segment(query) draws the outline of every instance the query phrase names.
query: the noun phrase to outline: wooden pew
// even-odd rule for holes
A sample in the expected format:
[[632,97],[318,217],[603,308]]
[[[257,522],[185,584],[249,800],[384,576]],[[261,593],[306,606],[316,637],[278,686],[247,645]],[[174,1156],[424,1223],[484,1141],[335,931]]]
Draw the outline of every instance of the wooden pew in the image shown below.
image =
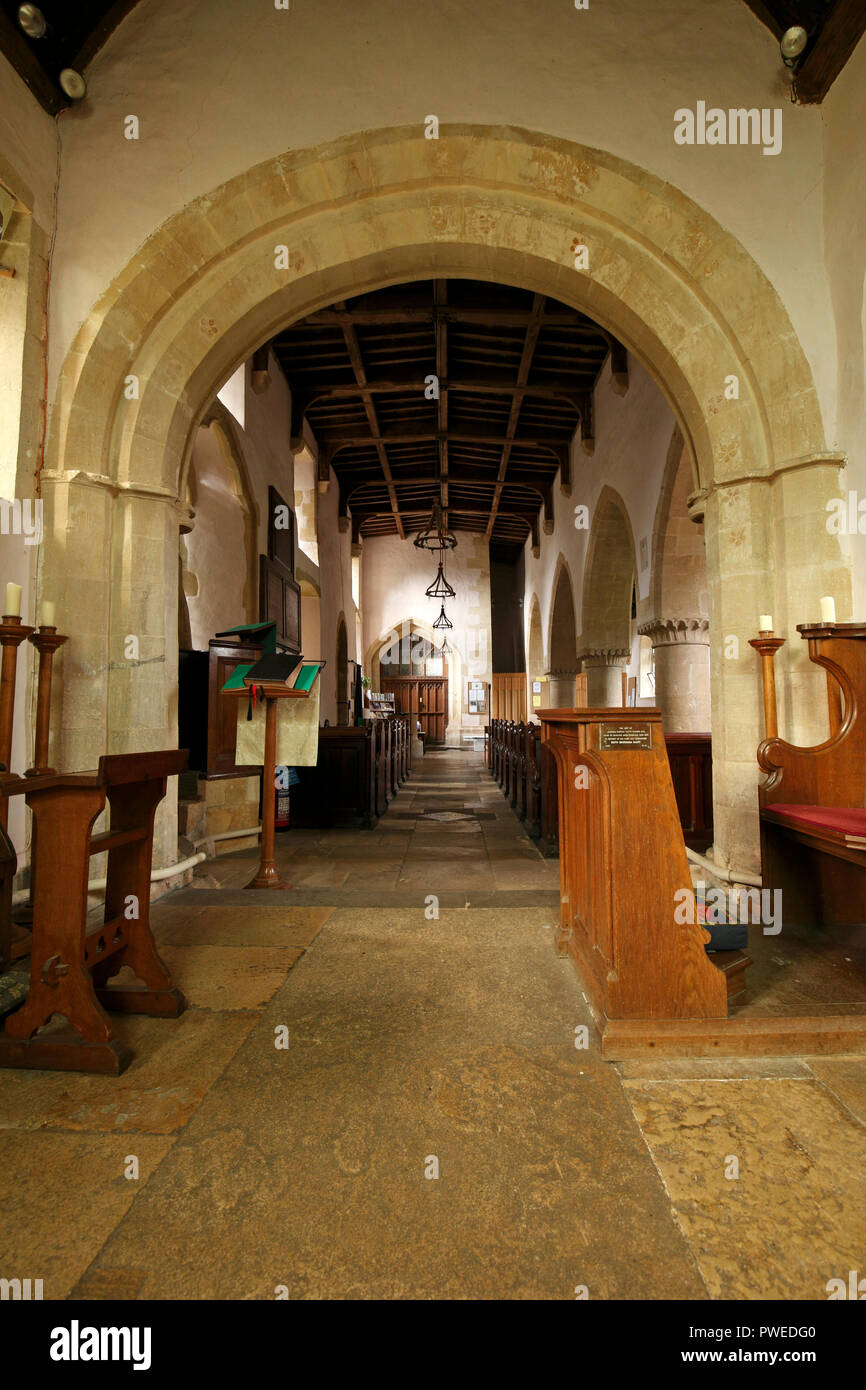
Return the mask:
[[[167,751],[102,757],[97,772],[1,778],[4,795],[24,794],[39,835],[33,862],[33,926],[29,993],[25,1002],[7,1017],[0,1041],[0,1066],[120,1074],[132,1060],[133,1052],[115,1037],[106,1010],[176,1018],[186,1006],[157,952],[149,925],[150,883],[154,818],[168,779],[186,768],[187,751]],[[88,925],[87,888],[91,856],[108,851],[104,920],[92,926]],[[110,830],[93,836],[92,826],[107,803],[110,808]],[[57,1013],[69,1023],[64,1031],[37,1032]],[[108,984],[127,965],[140,983]]]
[[[709,733],[690,734],[665,734],[664,738],[670,764],[676,802],[686,845],[701,853],[713,843],[712,772],[712,742]],[[542,744],[535,771],[540,783],[538,795],[540,808],[538,820],[530,818],[534,828],[528,831],[537,841],[540,852],[547,857],[557,857],[559,849],[557,770],[555,762]]]
[[291,791],[291,825],[295,828],[369,828],[375,824],[381,812],[377,811],[377,768],[374,739],[376,721],[371,720],[360,726],[320,726],[318,754],[316,767],[297,767],[298,783]]
[[697,922],[680,924],[674,919],[681,891],[692,889],[659,711],[646,709],[624,711],[605,709],[540,710],[544,744],[555,757],[558,772],[562,914],[558,947],[577,961],[589,1001],[609,1042],[620,1020],[642,1020],[651,1036],[654,1019],[725,1019],[727,1015],[727,980],[704,950],[710,934]]
[[[763,741],[758,750],[758,763],[769,779],[758,788],[760,816],[763,887],[781,891],[783,924],[866,925],[866,675],[866,624],[798,624],[802,638],[808,642],[809,658],[831,676],[831,735],[825,742],[812,747],[799,747],[776,737]],[[836,694],[840,687],[845,702],[842,714]]]

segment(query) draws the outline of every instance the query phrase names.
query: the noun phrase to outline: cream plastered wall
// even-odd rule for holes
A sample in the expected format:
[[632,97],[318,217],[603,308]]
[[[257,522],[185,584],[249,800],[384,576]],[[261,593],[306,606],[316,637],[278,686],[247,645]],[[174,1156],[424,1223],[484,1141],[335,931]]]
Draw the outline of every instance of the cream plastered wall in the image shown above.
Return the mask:
[[[373,679],[377,674],[374,659],[383,641],[404,635],[402,625],[412,619],[439,646],[443,637],[431,631],[443,601],[426,597],[425,590],[436,577],[436,563],[429,552],[414,548],[412,539],[384,536],[364,540],[362,552],[362,624],[365,658],[364,671]],[[449,720],[445,741],[458,744],[463,734],[486,723],[483,717],[464,713],[466,680],[477,679],[490,683],[492,666],[489,549],[485,536],[457,531],[457,546],[447,557],[447,578],[457,594],[445,603],[446,613],[454,627],[445,634],[455,656],[449,659]]]
[[[838,405],[835,426],[836,445],[847,453],[848,465],[843,491],[855,490],[858,504],[863,504],[859,530],[847,537],[851,546],[855,584],[854,613],[859,620],[866,620],[866,192],[866,43],[861,42],[821,108],[824,136],[824,233],[830,294],[836,322],[835,352],[838,386]],[[826,516],[815,515],[816,528],[826,524]]]

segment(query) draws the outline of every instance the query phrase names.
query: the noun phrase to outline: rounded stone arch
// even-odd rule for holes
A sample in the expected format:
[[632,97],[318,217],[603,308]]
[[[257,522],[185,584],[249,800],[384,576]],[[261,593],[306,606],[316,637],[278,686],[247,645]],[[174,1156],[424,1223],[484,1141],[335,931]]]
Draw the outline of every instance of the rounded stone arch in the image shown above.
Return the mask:
[[707,575],[703,517],[691,518],[687,504],[697,488],[694,464],[679,427],[675,425],[670,443],[653,523],[649,612],[654,620],[676,617],[708,619]]
[[544,638],[541,614],[541,608],[537,594],[533,592],[530,598],[527,630],[526,645],[529,679],[540,679],[545,671]]
[[[774,611],[785,628],[799,620],[803,597],[835,592],[843,609],[850,594],[850,562],[837,537],[822,537],[820,563],[797,550],[798,504],[772,482],[789,468],[807,469],[817,511],[840,490],[840,457],[827,453],[812,373],[783,304],[756,262],[716,220],[673,186],[612,154],[549,136],[507,127],[444,125],[436,142],[417,125],[354,135],[265,161],[180,210],[151,235],[93,308],[64,361],[53,402],[43,481],[45,532],[43,580],[59,596],[61,617],[76,630],[78,667],[92,672],[85,695],[94,716],[82,722],[74,678],[64,682],[57,752],[67,766],[90,766],[105,747],[165,746],[176,741],[176,664],[166,643],[165,615],[174,605],[180,480],[196,425],[230,372],[287,324],[340,299],[405,281],[438,276],[488,279],[522,287],[560,300],[590,315],[639,358],[667,397],[696,461],[707,521],[716,628],[738,635],[746,652],[752,611]],[[786,528],[787,572],[774,579],[768,546],[750,569],[754,591],[743,604],[741,557],[729,543],[730,513],[725,494],[766,527]],[[715,665],[717,718],[728,701],[731,730],[743,731],[743,708],[736,677],[755,674],[744,659]],[[736,819],[754,769],[745,755],[738,769],[714,784]],[[133,631],[141,635],[142,667],[133,683],[115,659],[116,634]],[[576,269],[572,249],[577,229],[588,250],[589,269]],[[92,578],[86,612],[75,592],[80,575]],[[739,399],[724,400],[724,376],[738,376]],[[759,736],[759,694],[755,680],[754,741]],[[167,711],[163,728],[151,718],[156,706]],[[755,815],[748,833],[754,859]],[[128,400],[130,377],[138,396]]]
[[573,708],[575,677],[579,669],[577,624],[573,582],[569,564],[561,553],[558,557],[551,586],[548,610],[547,671],[549,698],[552,707]]
[[[234,476],[234,490],[242,515],[244,546],[242,570],[243,576],[243,615],[247,621],[254,621],[258,615],[258,544],[259,512],[244,453],[237,435],[237,427],[231,414],[220,401],[214,400],[200,421],[198,429],[210,429],[218,441],[223,458]],[[185,459],[179,486],[179,498],[194,511],[194,504],[191,492],[191,473],[193,454],[191,448]],[[190,516],[191,534],[195,534],[195,516]],[[226,618],[230,623],[235,618]]]
[[636,579],[636,560],[633,533],[627,509],[619,493],[605,484],[594,507],[584,566],[581,610],[583,628],[581,662],[587,677],[587,701],[590,706],[619,706],[623,704],[623,673],[630,662],[632,641],[632,603]]
[[606,484],[602,489],[593,511],[584,570],[582,600],[583,645],[586,651],[629,650],[631,641],[631,611],[636,572],[635,548],[631,523],[625,503],[619,493]]

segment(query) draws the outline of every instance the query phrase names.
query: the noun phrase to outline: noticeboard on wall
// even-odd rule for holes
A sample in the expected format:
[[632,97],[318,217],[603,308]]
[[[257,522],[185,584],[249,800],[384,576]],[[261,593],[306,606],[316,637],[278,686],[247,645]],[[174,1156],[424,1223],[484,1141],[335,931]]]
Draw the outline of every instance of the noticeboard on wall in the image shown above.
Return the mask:
[[464,712],[469,714],[482,715],[488,715],[488,686],[485,681],[471,679],[466,682],[466,699]]

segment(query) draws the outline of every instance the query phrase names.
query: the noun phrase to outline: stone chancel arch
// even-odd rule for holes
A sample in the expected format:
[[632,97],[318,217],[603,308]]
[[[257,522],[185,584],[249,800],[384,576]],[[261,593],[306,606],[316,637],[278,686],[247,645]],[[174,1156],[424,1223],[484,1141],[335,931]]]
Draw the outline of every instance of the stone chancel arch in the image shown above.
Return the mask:
[[[776,586],[767,548],[742,518],[794,533],[797,521],[785,482],[788,469],[808,470],[816,507],[839,492],[839,459],[827,453],[811,371],[780,299],[751,258],[710,216],[671,185],[605,152],[511,128],[441,126],[438,141],[427,140],[420,125],[365,133],[270,160],[185,207],[144,244],[83,324],[60,372],[43,479],[46,521],[45,579],[77,634],[77,664],[67,668],[59,731],[63,764],[90,767],[104,747],[163,747],[176,739],[176,658],[166,637],[166,613],[176,613],[178,484],[200,415],[233,368],[286,323],[343,297],[413,278],[482,276],[550,295],[588,313],[639,357],[664,389],[696,460],[705,511],[713,629],[738,636],[747,653],[748,609],[777,612],[782,631],[821,593],[834,592],[843,612],[850,592],[849,566],[836,538],[826,537],[820,555],[789,544],[784,578]],[[733,696],[737,678],[753,674],[745,656],[732,664],[713,653],[714,707],[720,768],[715,777],[717,844],[754,860],[754,824],[741,809],[743,788],[753,783],[753,763],[744,759],[742,695]],[[129,631],[138,634],[143,665],[134,686],[118,671],[119,644]],[[724,376],[738,375],[739,399],[724,401]],[[575,240],[588,248],[587,268],[575,268]],[[87,602],[76,597],[69,574],[87,582]],[[745,718],[758,742],[757,697]],[[138,382],[137,400],[124,394],[130,376]],[[725,745],[726,727],[736,728],[736,749]]]

